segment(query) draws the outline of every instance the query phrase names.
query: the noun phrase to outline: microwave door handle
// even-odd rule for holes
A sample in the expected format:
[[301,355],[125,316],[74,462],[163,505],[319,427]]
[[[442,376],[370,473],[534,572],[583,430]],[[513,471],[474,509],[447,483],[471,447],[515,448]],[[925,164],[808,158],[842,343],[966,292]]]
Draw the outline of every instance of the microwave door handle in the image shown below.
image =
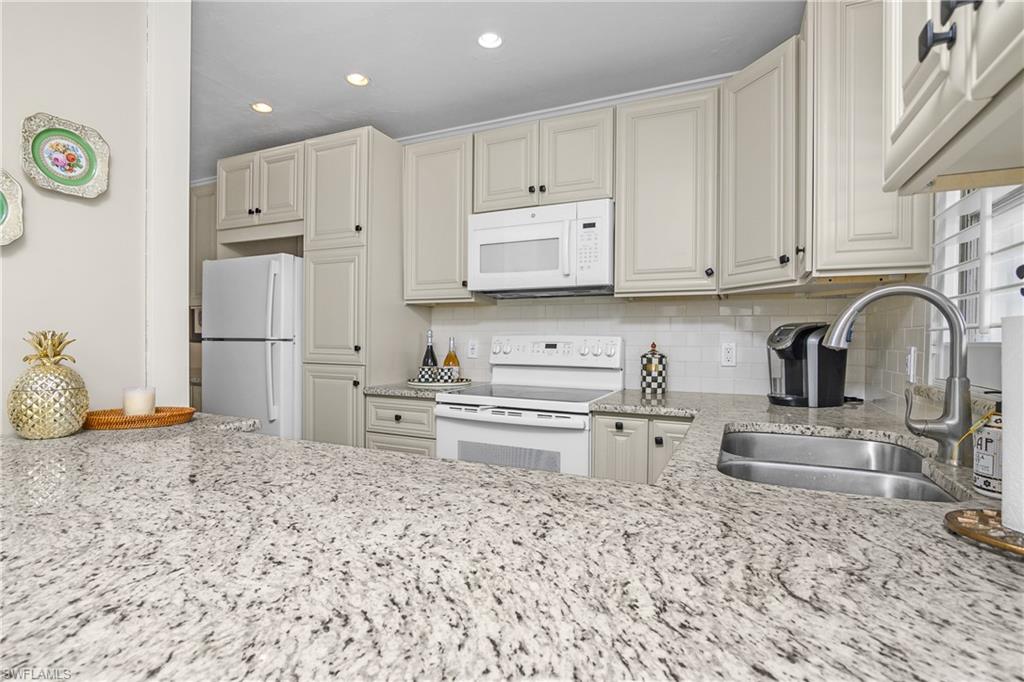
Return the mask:
[[574,226],[574,222],[570,222],[565,225],[563,232],[561,257],[562,263],[562,272],[563,276],[567,277],[571,276],[570,259],[570,239]]

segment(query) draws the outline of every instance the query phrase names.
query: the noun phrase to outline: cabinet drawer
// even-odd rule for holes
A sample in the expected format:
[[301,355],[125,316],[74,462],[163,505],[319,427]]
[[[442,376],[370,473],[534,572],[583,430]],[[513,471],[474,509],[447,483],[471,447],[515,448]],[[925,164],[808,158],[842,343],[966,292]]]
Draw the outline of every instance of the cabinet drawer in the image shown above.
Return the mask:
[[366,427],[368,431],[401,435],[435,438],[434,402],[422,400],[407,400],[391,398],[369,397],[366,399],[367,413]]
[[430,439],[366,432],[366,448],[420,455],[431,457],[436,457],[436,442]]

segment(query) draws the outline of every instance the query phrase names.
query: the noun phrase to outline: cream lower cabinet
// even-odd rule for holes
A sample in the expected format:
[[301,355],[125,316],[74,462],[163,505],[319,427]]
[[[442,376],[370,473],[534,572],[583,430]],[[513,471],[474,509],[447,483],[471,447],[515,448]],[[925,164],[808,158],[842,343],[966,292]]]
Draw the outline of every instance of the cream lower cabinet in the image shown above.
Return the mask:
[[302,220],[303,216],[304,180],[303,164],[304,154],[303,143],[295,143],[218,160],[217,168],[217,229],[222,230]]
[[816,276],[927,272],[931,265],[930,202],[928,196],[904,197],[883,190],[886,129],[883,114],[884,94],[880,86],[883,76],[883,23],[886,3],[881,0],[844,0],[807,4],[809,58],[812,65],[814,126],[811,132],[814,154],[813,271]]
[[353,446],[363,446],[364,397],[361,386],[364,382],[365,370],[359,366],[304,364],[303,369],[303,439]]
[[803,273],[804,258],[797,252],[798,244],[797,168],[799,37],[793,37],[724,82],[722,88],[721,216],[720,285],[721,290],[768,288],[796,283]]
[[428,456],[432,457],[436,456],[434,410],[435,404],[434,400],[368,396],[366,400],[366,447]]
[[689,421],[653,419],[612,415],[598,415],[593,417],[592,428],[593,433],[591,471],[593,477],[644,483],[655,483],[662,471],[671,458],[675,448],[686,434],[690,425]]
[[718,89],[713,88],[619,106],[617,111],[616,148],[615,295],[665,295],[715,292],[717,285]]
[[404,299],[410,303],[424,303],[474,301],[474,296],[467,290],[467,242],[468,218],[472,210],[472,136],[467,135],[404,146],[403,219]]
[[189,284],[190,306],[202,306],[202,265],[205,260],[214,260],[217,256],[216,221],[216,195],[217,187],[214,182],[203,185],[198,185],[190,188],[189,199],[189,251],[190,255]]
[[366,324],[366,249],[361,247],[306,251],[304,259],[305,280],[304,362],[360,363],[362,356]]

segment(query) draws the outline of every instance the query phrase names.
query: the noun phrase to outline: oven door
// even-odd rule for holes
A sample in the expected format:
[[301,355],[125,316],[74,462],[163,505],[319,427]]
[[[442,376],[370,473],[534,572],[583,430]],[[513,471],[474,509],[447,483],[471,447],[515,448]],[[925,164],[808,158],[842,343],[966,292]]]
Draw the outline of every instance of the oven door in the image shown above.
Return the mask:
[[563,288],[576,286],[575,239],[575,205],[566,205],[483,214],[471,216],[469,235],[469,269],[468,288],[473,291],[496,291]]
[[455,405],[437,405],[435,409],[437,455],[441,458],[542,470],[585,476],[590,476],[590,433],[589,416],[538,411]]

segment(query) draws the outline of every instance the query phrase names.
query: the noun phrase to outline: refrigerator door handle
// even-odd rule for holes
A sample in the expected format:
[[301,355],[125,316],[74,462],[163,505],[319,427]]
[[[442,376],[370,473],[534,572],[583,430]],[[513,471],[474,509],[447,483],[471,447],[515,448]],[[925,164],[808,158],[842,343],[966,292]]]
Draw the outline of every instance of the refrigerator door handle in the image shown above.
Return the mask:
[[269,263],[267,285],[266,316],[266,338],[274,338],[273,329],[273,319],[275,296],[275,290],[277,285],[279,272],[279,265],[277,260],[273,260]]
[[277,421],[278,417],[279,407],[274,398],[274,385],[275,383],[273,373],[273,351],[278,344],[275,340],[265,344],[266,376],[266,393],[268,421],[272,422]]

